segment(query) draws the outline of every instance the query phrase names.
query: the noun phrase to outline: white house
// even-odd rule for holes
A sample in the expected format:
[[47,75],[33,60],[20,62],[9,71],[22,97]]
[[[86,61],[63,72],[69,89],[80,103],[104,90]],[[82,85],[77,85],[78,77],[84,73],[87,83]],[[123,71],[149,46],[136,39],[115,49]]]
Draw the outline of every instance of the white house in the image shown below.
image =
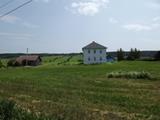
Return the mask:
[[97,64],[106,62],[106,51],[107,47],[101,45],[93,41],[93,42],[82,48],[83,52],[83,60],[84,64]]

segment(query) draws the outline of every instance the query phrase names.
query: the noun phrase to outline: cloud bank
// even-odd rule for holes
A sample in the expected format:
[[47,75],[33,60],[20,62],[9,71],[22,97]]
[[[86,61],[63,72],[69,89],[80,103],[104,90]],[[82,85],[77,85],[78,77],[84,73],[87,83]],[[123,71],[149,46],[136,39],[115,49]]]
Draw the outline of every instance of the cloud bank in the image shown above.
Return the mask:
[[0,19],[0,21],[2,21],[8,23],[14,23],[21,20],[20,18],[12,15],[8,15]]
[[14,15],[8,15],[0,19],[0,21],[11,24],[16,24],[17,25],[18,24],[27,28],[38,28],[39,26],[31,23],[20,18]]
[[149,26],[140,24],[128,24],[126,25],[125,25],[122,27],[128,30],[135,31],[147,31],[153,29]]
[[152,22],[147,24],[135,23],[126,24],[122,25],[122,27],[130,31],[138,31],[136,32],[143,31],[148,31],[155,30],[160,28],[160,16],[156,16],[158,17],[154,17],[152,20]]

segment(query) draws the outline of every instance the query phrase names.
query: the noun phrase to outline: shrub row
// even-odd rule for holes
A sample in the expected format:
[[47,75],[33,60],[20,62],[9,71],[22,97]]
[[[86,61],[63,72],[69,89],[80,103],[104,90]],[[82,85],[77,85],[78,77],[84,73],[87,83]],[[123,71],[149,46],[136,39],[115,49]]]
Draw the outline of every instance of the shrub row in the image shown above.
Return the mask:
[[134,71],[128,72],[123,71],[119,71],[117,72],[112,72],[108,74],[107,75],[108,78],[118,78],[133,79],[152,79],[153,78],[150,73],[144,71],[138,72]]
[[21,65],[17,62],[16,61],[15,59],[12,59],[8,61],[7,66],[10,67],[8,66],[14,67],[19,66]]
[[72,58],[74,56],[69,56],[67,59],[57,64],[61,65],[59,64],[63,65],[66,65],[68,62],[69,64],[69,62]]

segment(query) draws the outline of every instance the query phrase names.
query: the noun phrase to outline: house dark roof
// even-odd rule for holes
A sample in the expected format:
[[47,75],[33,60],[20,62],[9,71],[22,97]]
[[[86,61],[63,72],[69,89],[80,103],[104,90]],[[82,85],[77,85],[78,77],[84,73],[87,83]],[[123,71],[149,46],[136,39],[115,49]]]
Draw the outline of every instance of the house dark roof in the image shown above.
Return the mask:
[[93,42],[82,48],[83,49],[106,49],[108,48],[99,44],[94,41]]
[[42,59],[37,55],[22,55],[24,56],[20,56],[17,58],[16,59],[17,62],[22,63],[23,60],[32,61],[36,61],[38,59]]

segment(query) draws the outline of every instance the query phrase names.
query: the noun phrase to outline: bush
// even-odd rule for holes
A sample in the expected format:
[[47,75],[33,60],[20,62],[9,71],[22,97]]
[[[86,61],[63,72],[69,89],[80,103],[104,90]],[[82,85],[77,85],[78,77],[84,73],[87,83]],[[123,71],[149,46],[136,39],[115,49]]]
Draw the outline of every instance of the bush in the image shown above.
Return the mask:
[[4,67],[4,65],[2,63],[0,59],[0,68]]
[[80,60],[77,60],[79,65],[82,65],[83,64],[83,60],[79,59]]
[[14,107],[15,103],[12,101],[4,101],[6,100],[0,102],[0,120],[11,120],[13,115],[14,115]]
[[160,60],[160,51],[158,51],[155,55],[155,57],[154,55],[155,60]]
[[[4,100],[0,102],[0,120],[51,120],[51,119],[46,117],[41,115],[39,116],[36,115],[32,113],[30,113],[22,109],[17,107],[14,101],[6,100]],[[53,117],[52,119],[53,120]]]
[[12,59],[8,61],[7,66],[10,67],[10,66],[13,67],[19,66],[21,65],[17,62],[15,61],[17,60]]
[[136,71],[128,72],[120,71],[118,72],[112,72],[108,74],[107,75],[108,78],[118,78],[133,79],[152,79],[153,78],[150,73],[142,71],[143,72],[134,72]]
[[7,62],[7,66],[14,66],[15,62],[16,61],[12,59]]

